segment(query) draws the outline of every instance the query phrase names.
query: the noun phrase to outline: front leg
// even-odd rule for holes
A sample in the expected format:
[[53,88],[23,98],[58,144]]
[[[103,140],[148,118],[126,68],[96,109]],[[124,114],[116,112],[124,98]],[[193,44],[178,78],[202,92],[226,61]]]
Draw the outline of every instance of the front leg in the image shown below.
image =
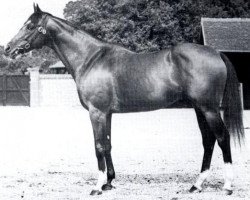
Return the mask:
[[109,114],[107,117],[106,130],[106,134],[105,139],[106,137],[105,144],[106,142],[105,149],[105,155],[107,170],[107,183],[102,186],[102,190],[112,190],[110,189],[114,188],[111,184],[112,181],[115,177],[115,173],[113,164],[112,160],[111,151],[112,146],[111,145],[111,124],[112,114]]
[[90,194],[91,195],[98,195],[102,194],[102,187],[107,181],[107,169],[105,156],[107,135],[106,131],[107,119],[108,114],[96,108],[92,107],[89,109],[90,119],[92,124],[94,136],[95,144],[95,148],[98,165],[99,175],[97,183],[95,187]]

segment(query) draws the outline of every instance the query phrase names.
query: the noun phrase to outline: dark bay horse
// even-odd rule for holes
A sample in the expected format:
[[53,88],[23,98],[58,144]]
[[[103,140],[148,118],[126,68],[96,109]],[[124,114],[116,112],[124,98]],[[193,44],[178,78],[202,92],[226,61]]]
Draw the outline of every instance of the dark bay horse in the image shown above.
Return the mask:
[[[180,44],[158,52],[138,54],[120,46],[103,42],[74,27],[68,22],[44,12],[36,5],[34,5],[34,12],[28,19],[18,33],[7,46],[5,50],[6,54],[13,58],[34,49],[40,48],[45,45],[53,49],[72,75],[76,83],[77,89],[81,103],[89,112],[94,134],[96,154],[99,172],[99,177],[96,185],[90,195],[102,194],[102,190],[112,189],[111,183],[115,176],[111,153],[111,118],[113,113],[121,113],[147,111],[166,108],[175,102],[185,98],[191,102],[195,110],[202,135],[204,150],[204,156],[200,174],[196,182],[189,191],[194,192],[201,191],[203,183],[208,175],[214,146],[216,141],[221,149],[225,166],[225,178],[224,189],[228,195],[232,193],[232,162],[230,144],[230,134],[239,140],[245,136],[242,121],[242,108],[239,90],[239,83],[234,68],[226,56],[208,47],[195,44]],[[221,104],[224,110],[224,122],[221,117],[220,110]]]

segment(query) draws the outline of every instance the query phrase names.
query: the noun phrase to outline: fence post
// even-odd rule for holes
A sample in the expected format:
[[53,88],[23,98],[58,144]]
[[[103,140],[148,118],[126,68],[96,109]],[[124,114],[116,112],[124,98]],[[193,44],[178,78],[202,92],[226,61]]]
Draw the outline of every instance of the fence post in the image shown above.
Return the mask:
[[39,68],[37,67],[33,68],[31,68],[28,70],[30,75],[30,107],[36,107],[40,105],[39,96],[40,96],[39,93]]

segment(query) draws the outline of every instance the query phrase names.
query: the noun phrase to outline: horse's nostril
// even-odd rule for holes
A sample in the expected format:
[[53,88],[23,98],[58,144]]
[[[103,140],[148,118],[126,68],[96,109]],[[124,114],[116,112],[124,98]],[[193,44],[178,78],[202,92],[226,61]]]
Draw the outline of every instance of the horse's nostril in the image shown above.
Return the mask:
[[10,45],[7,45],[6,49],[5,47],[5,52],[8,53],[9,53],[11,49]]

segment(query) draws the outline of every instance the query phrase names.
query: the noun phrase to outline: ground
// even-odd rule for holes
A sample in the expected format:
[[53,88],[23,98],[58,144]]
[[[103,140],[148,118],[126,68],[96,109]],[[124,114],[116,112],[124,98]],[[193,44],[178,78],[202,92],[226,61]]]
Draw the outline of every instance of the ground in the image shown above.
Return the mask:
[[112,133],[112,141],[113,147],[112,152],[114,164],[117,176],[113,184],[116,188],[111,191],[105,192],[100,196],[94,197],[88,196],[97,178],[97,162],[95,156],[91,126],[87,111],[80,107],[70,108],[56,108],[0,107],[0,120],[1,124],[0,141],[0,200],[15,200],[20,199],[35,200],[55,199],[66,200],[91,199],[114,200],[124,199],[133,200],[154,200],[158,199],[175,200],[217,200],[226,199],[230,200],[245,199],[250,199],[250,111],[244,111],[244,117],[246,132],[245,144],[240,147],[232,142],[232,151],[235,177],[234,184],[234,193],[230,196],[225,196],[221,189],[223,185],[223,164],[221,152],[216,144],[211,167],[211,174],[204,186],[204,192],[190,195],[187,191],[195,181],[200,169],[203,153],[201,138],[193,109],[172,109],[141,113],[125,114],[117,114],[113,116]]

